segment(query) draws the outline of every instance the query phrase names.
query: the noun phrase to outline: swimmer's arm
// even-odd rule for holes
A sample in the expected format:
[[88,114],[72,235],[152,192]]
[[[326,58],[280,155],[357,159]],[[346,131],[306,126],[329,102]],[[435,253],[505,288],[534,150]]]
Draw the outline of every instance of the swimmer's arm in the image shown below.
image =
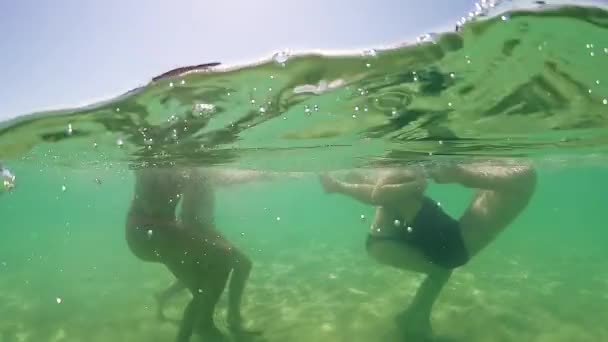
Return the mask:
[[413,180],[402,183],[394,184],[379,182],[374,189],[371,196],[375,203],[384,204],[393,204],[404,197],[423,194],[426,189],[426,182],[425,178],[419,179],[418,178]]
[[292,172],[288,173],[283,173],[267,171],[245,170],[222,170],[220,171],[216,171],[210,172],[208,176],[213,184],[220,186],[229,186],[262,181],[272,181],[288,177],[291,178],[298,178],[303,176],[303,173]]
[[[213,196],[212,191],[205,182],[195,181],[197,182],[190,182],[185,186],[181,195],[182,199],[180,215],[180,219],[185,227],[196,229],[207,225],[211,222],[203,220],[207,220],[212,219],[212,200],[209,199],[209,196]],[[206,213],[204,209],[209,209],[211,213]]]
[[364,203],[379,206],[388,204],[392,204],[404,196],[408,196],[414,193],[422,193],[426,187],[426,180],[420,173],[404,170],[398,172],[394,172],[379,179],[375,184],[365,183],[348,183],[326,176],[322,177],[322,181],[329,192],[338,192],[351,197]]

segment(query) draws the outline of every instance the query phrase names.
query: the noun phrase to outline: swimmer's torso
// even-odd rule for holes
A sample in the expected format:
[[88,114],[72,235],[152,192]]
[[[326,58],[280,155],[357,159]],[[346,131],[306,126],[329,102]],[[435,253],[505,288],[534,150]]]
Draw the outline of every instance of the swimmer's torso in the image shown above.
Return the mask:
[[158,224],[169,223],[173,223],[178,220],[177,213],[178,206],[184,195],[189,189],[189,185],[193,182],[200,182],[196,185],[203,190],[197,192],[198,200],[200,207],[197,213],[200,216],[201,222],[207,222],[209,226],[213,224],[214,196],[210,184],[202,184],[206,181],[199,174],[186,170],[179,170],[155,168],[156,169],[142,169],[135,172],[136,177],[135,192],[133,200],[131,204],[130,215],[140,221],[153,221]]
[[370,234],[376,236],[392,236],[399,233],[400,230],[407,228],[408,222],[412,222],[420,209],[423,200],[418,196],[411,196],[413,197],[403,199],[399,204],[399,206],[389,207],[378,207],[376,210],[376,214],[375,219],[370,228]]

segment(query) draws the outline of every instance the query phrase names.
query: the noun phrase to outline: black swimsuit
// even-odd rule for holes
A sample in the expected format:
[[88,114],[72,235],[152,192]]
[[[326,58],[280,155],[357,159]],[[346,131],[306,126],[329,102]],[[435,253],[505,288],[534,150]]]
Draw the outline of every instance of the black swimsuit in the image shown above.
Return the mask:
[[422,204],[421,208],[413,221],[397,233],[391,236],[381,236],[369,235],[367,241],[368,248],[376,241],[395,241],[407,244],[420,249],[425,256],[432,262],[446,269],[452,269],[463,265],[467,263],[469,258],[460,230],[459,222],[451,217],[432,199],[425,197]]

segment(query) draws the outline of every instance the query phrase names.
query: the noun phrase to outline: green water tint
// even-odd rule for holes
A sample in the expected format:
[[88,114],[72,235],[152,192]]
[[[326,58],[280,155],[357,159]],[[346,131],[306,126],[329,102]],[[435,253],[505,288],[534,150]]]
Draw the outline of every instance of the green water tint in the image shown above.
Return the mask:
[[[538,12],[519,12],[465,25],[460,32],[439,35],[434,42],[348,56],[303,55],[234,68],[194,72],[159,80],[118,98],[91,107],[37,114],[6,122],[0,132],[0,158],[17,179],[13,192],[0,194],[0,342],[172,341],[177,327],[156,321],[154,294],[173,280],[164,267],[141,262],[130,253],[124,239],[125,215],[132,197],[133,175],[126,166],[231,164],[236,167],[312,171],[480,157],[529,157],[538,167],[539,187],[528,209],[485,251],[455,273],[435,306],[432,325],[442,341],[608,341],[608,253],[605,247],[606,140],[608,40],[608,13],[601,9],[568,7]],[[217,222],[224,235],[248,253],[255,264],[242,306],[247,321],[264,330],[267,341],[399,341],[393,317],[409,303],[423,276],[382,266],[365,254],[364,241],[374,209],[343,197],[324,195],[314,173],[307,178],[217,190]],[[456,217],[468,206],[472,193],[458,187],[430,185],[429,194]],[[178,318],[189,296],[183,293],[167,309],[169,317]],[[224,329],[225,296],[218,306],[218,324]],[[298,93],[294,90],[318,89],[319,83],[331,89],[318,93]],[[549,167],[547,161],[557,161],[559,167]]]
[[563,7],[544,11],[521,11],[498,17],[465,25],[460,32],[438,35],[435,41],[389,49],[334,56],[317,54],[281,56],[254,64],[235,67],[213,67],[162,78],[113,100],[84,108],[37,114],[7,122],[0,133],[0,158],[31,158],[39,162],[75,166],[114,162],[197,164],[201,165],[235,163],[244,167],[311,170],[342,168],[434,159],[438,156],[454,157],[592,155],[605,152],[608,115],[608,82],[605,71],[608,66],[608,12],[598,8]]

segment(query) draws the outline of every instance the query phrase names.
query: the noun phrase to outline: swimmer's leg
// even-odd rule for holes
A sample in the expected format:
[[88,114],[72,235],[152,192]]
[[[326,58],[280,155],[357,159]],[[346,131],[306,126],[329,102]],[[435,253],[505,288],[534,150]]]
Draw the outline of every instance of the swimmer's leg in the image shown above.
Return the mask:
[[225,336],[217,327],[214,322],[214,314],[217,303],[225,288],[229,275],[230,270],[227,268],[224,270],[219,270],[210,274],[204,274],[203,277],[211,277],[205,280],[206,285],[195,291],[193,291],[193,296],[200,298],[200,314],[198,318],[198,324],[197,331],[201,336],[204,341],[217,342],[226,340]]
[[434,176],[442,183],[457,183],[469,188],[473,188],[478,190],[466,211],[460,218],[460,225],[464,241],[470,256],[473,257],[489,244],[518,216],[524,211],[535,191],[537,180],[536,173],[532,166],[520,163],[479,163],[467,165],[459,165],[440,169]]
[[451,271],[447,270],[441,273],[428,274],[418,289],[412,302],[408,308],[396,317],[396,322],[403,334],[409,338],[413,338],[417,341],[423,341],[432,337],[433,334],[430,322],[432,309],[441,292],[451,275]]
[[[223,260],[213,259],[219,261],[212,264],[208,264],[197,269],[190,268],[178,269],[174,273],[183,284],[188,284],[188,288],[192,294],[192,299],[185,308],[178,332],[177,342],[189,342],[191,337],[195,331],[202,336],[203,340],[212,342],[221,341],[225,341],[225,337],[215,324],[213,317],[216,305],[226,285],[230,270],[229,265],[225,264]],[[203,265],[203,261],[196,264]]]
[[159,253],[163,256],[163,261],[180,283],[186,286],[192,295],[192,299],[185,308],[178,332],[177,342],[189,342],[195,331],[204,337],[204,341],[224,341],[223,335],[216,326],[213,318],[215,307],[226,285],[231,269],[230,260],[220,248],[206,241],[202,237],[187,230],[174,230],[162,240],[166,243],[159,246]]
[[168,321],[167,317],[164,314],[164,309],[168,301],[175,296],[181,292],[187,289],[187,288],[183,283],[177,280],[167,288],[155,296],[157,301],[157,318],[162,321]]
[[368,251],[372,257],[383,264],[407,271],[412,271],[426,274],[427,276],[418,289],[411,304],[400,314],[396,318],[396,322],[402,334],[416,341],[424,341],[432,336],[432,331],[430,321],[433,306],[451,275],[451,271],[438,266],[432,263],[417,249],[406,244],[387,240],[375,241],[369,244]]
[[197,317],[202,306],[201,299],[197,297],[195,297],[188,303],[184,311],[181,323],[179,328],[177,337],[176,342],[189,342],[194,330],[194,326]]
[[[228,298],[229,304],[227,321],[230,329],[235,332],[245,332],[242,326],[243,322],[241,310],[242,298],[252,267],[252,263],[248,257],[234,247],[232,248],[233,258],[233,269],[231,278],[229,284],[229,296]],[[251,332],[255,334],[259,332]]]

